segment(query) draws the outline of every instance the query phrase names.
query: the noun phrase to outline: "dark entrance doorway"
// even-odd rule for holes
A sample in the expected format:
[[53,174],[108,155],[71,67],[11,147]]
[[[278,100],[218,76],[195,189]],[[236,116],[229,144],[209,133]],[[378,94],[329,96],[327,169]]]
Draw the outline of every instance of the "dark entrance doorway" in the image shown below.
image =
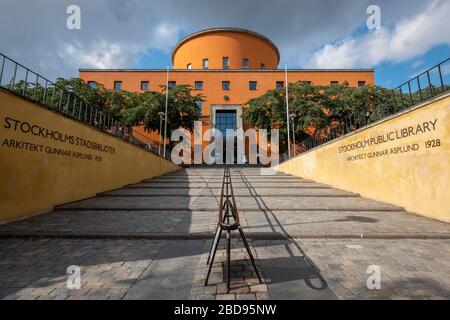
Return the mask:
[[[236,130],[237,128],[237,115],[236,110],[216,110],[216,129],[222,132],[223,140],[223,160],[225,164],[227,157],[226,148],[227,141],[226,134],[227,129]],[[236,159],[237,153],[237,139],[233,137],[234,143],[233,142],[234,147],[232,153],[233,151],[233,163],[237,163]]]

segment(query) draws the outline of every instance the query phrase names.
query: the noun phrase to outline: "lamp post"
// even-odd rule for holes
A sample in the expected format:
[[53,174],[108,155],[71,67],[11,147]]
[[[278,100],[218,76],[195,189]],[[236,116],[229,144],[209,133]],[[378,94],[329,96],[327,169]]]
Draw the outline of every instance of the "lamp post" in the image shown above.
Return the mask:
[[285,79],[286,107],[287,127],[287,136],[288,152],[288,156],[289,160],[291,158],[290,151],[290,138],[289,115],[289,100],[288,81],[288,74],[287,63],[285,63]]
[[290,118],[292,121],[292,130],[293,142],[294,154],[294,158],[296,155],[296,150],[295,133],[295,119],[296,115],[291,113]]
[[165,108],[165,118],[164,137],[164,159],[166,156],[166,145],[167,133],[167,129],[168,115],[167,117],[168,109],[168,104],[169,86],[169,66],[167,66],[166,86]]
[[161,143],[163,138],[162,137],[162,124],[163,118],[165,115],[165,113],[163,112],[158,112],[158,114],[160,118],[160,126],[159,135],[160,133],[159,149],[158,154],[161,155]]

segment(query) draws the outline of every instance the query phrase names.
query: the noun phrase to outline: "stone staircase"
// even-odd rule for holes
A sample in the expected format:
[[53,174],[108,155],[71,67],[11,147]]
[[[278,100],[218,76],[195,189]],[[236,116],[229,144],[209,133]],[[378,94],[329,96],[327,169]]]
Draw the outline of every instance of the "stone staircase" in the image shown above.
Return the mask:
[[171,174],[103,193],[92,198],[60,206],[49,213],[0,226],[0,239],[54,239],[52,241],[74,240],[111,241],[156,241],[158,250],[149,266],[134,280],[122,298],[139,299],[157,299],[161,298],[178,299],[229,299],[333,299],[338,297],[329,287],[319,268],[303,249],[302,242],[311,239],[343,239],[347,241],[354,239],[450,239],[449,225],[428,219],[406,212],[401,208],[361,197],[357,194],[335,189],[329,186],[280,173],[271,176],[261,174],[260,168],[232,167],[231,172],[234,190],[242,224],[265,280],[263,285],[256,284],[241,245],[235,236],[232,259],[235,255],[232,291],[228,296],[224,291],[222,262],[220,255],[213,269],[212,286],[204,288],[203,283],[206,273],[206,258],[217,223],[219,198],[222,184],[223,168],[193,167]]

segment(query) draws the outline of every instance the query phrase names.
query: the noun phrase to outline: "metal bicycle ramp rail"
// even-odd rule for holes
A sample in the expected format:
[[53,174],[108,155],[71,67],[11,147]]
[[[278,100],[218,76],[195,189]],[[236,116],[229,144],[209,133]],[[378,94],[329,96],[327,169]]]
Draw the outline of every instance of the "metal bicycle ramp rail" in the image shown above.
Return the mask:
[[208,256],[207,263],[209,267],[205,283],[207,287],[209,278],[216,254],[217,250],[223,231],[226,231],[227,273],[227,294],[230,290],[231,254],[231,231],[238,230],[260,283],[262,283],[260,275],[256,267],[253,255],[251,251],[244,233],[240,224],[239,213],[236,204],[230,172],[229,168],[225,168],[224,172],[221,192],[219,209],[218,222],[214,240]]

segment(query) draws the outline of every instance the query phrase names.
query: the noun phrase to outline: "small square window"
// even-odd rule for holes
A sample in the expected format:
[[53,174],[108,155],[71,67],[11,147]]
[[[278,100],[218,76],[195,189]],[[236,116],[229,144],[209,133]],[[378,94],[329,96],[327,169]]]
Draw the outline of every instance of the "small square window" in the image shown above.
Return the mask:
[[229,58],[227,57],[223,57],[223,69],[229,69]]
[[358,81],[358,87],[360,88],[364,88],[366,86],[366,82],[364,81]]
[[114,81],[114,89],[117,90],[121,90],[122,88],[122,81]]
[[208,69],[209,67],[209,60],[207,59],[203,59],[202,64],[203,69]]
[[203,90],[203,81],[196,81],[195,84],[195,90]]
[[192,68],[192,64],[190,63],[188,64],[187,65],[187,70],[191,70]]
[[87,86],[90,88],[95,89],[96,87],[97,86],[95,81],[87,81]]
[[284,81],[277,81],[276,84],[276,88],[283,88],[284,86]]
[[243,61],[243,68],[244,70],[248,70],[249,68],[249,60],[248,58],[244,58]]
[[249,84],[249,90],[253,90],[251,91],[257,90],[257,82],[255,81],[250,81]]
[[149,81],[141,81],[141,90],[149,90]]
[[339,82],[337,81],[331,81],[330,84],[332,86],[338,86]]
[[222,90],[230,90],[230,81],[222,81]]
[[175,88],[176,86],[176,82],[174,81],[169,81],[168,84],[169,89]]
[[260,63],[260,70],[265,70],[265,64],[264,63]]

